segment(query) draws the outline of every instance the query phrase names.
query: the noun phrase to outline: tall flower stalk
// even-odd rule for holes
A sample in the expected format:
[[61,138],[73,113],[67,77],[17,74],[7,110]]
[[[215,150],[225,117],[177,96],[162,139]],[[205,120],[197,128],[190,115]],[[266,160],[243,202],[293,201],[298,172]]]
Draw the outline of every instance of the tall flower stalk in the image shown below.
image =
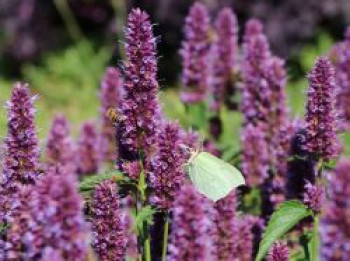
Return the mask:
[[215,23],[216,38],[213,44],[211,52],[212,52],[213,66],[213,80],[211,90],[211,110],[218,111],[224,103],[225,99],[229,99],[233,97],[224,97],[228,95],[232,96],[235,93],[233,81],[233,70],[237,62],[238,50],[237,44],[238,38],[237,34],[238,34],[237,18],[230,8],[223,8],[220,12]]
[[180,94],[180,97],[183,102],[187,104],[199,103],[204,101],[207,97],[207,93],[210,82],[210,41],[209,36],[210,20],[208,12],[206,8],[203,4],[197,2],[191,7],[185,22],[184,35],[184,39],[180,53],[182,58],[182,90]]
[[114,125],[109,116],[109,112],[118,109],[119,103],[122,93],[122,81],[119,70],[113,67],[108,67],[103,78],[101,82],[100,95],[101,106],[100,110],[101,118],[101,126],[100,147],[103,161],[108,162],[112,162],[116,160],[117,156],[116,135]]
[[46,163],[47,167],[62,167],[67,169],[66,173],[75,174],[77,167],[75,155],[75,150],[73,142],[69,136],[70,131],[68,122],[66,118],[62,115],[56,115],[52,123],[47,142],[46,147]]
[[27,84],[16,83],[13,89],[11,97],[6,105],[8,112],[8,133],[5,139],[6,153],[3,160],[3,170],[0,189],[0,220],[6,223],[11,216],[12,203],[18,194],[22,186],[29,186],[34,184],[39,174],[39,155],[38,140],[34,122],[34,117],[35,113],[34,104],[35,97],[31,97]]
[[205,211],[202,196],[190,185],[188,184],[183,186],[178,196],[174,205],[173,215],[172,232],[170,236],[169,255],[167,260],[173,261],[178,260],[208,260],[209,251],[208,246],[208,239],[207,235],[208,229],[205,219]]
[[[119,106],[119,110],[120,118],[117,124],[117,128],[119,151],[119,160],[118,164],[127,174],[132,179],[137,183],[138,190],[135,194],[135,207],[137,213],[139,207],[143,207],[147,204],[148,196],[146,192],[148,184],[151,167],[151,159],[158,147],[158,141],[160,121],[160,108],[157,97],[158,92],[157,71],[156,46],[156,39],[153,35],[152,27],[149,19],[149,15],[139,9],[133,9],[128,17],[125,33],[125,38],[126,60],[124,63],[124,91],[122,101]],[[139,234],[139,245],[143,244],[143,253],[145,260],[150,260],[150,240],[147,221],[143,221],[142,229]],[[135,173],[135,167],[138,173]]]
[[98,143],[99,137],[94,122],[87,122],[82,125],[77,147],[78,174],[82,176],[97,173],[99,169],[101,161],[101,156]]

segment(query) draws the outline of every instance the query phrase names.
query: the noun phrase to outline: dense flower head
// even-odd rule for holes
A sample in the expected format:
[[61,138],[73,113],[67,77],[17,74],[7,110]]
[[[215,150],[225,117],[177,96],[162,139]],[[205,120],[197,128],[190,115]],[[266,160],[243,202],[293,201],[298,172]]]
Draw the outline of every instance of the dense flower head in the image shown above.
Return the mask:
[[268,254],[268,261],[288,261],[289,259],[289,250],[288,245],[284,242],[277,241],[273,246],[272,246]]
[[2,160],[3,168],[3,174],[1,178],[0,195],[0,220],[4,220],[12,214],[10,213],[12,197],[15,197],[22,185],[33,185],[39,173],[39,154],[37,133],[35,129],[34,120],[35,110],[33,106],[35,98],[30,96],[29,90],[27,85],[18,83],[14,86],[10,100],[6,104],[8,111],[8,133],[4,140],[5,150],[5,154]]
[[100,165],[101,157],[99,148],[98,143],[98,134],[95,126],[93,122],[86,122],[82,125],[80,135],[78,140],[77,151],[77,157],[78,171],[77,169],[79,175],[93,174],[98,172]]
[[185,22],[184,34],[185,34],[180,53],[182,58],[182,81],[183,89],[180,95],[182,101],[186,103],[197,103],[205,100],[210,80],[210,41],[209,36],[210,20],[208,12],[206,8],[203,4],[197,2],[191,7]]
[[72,174],[76,172],[76,164],[74,146],[73,142],[69,136],[69,125],[67,120],[65,116],[59,114],[55,116],[51,126],[50,133],[49,131],[46,147],[46,163],[47,167],[52,167],[59,166],[67,168],[67,172]]
[[324,190],[323,186],[314,184],[309,183],[311,182],[306,182],[304,189],[305,189],[303,202],[311,209],[316,212],[319,212],[324,202]]
[[335,68],[335,76],[337,84],[337,92],[336,101],[337,115],[339,120],[338,124],[341,129],[346,130],[350,128],[350,27],[348,27],[345,33],[345,40],[335,45],[332,49],[329,56]]
[[205,216],[205,210],[203,204],[203,198],[190,184],[186,184],[182,188],[174,204],[172,227],[172,231],[170,236],[169,253],[168,260],[172,261],[183,260],[207,260],[208,254],[208,239],[207,235],[208,225]]
[[159,137],[157,154],[156,153],[151,162],[152,170],[150,174],[150,178],[151,184],[154,189],[154,194],[152,200],[160,209],[168,209],[172,207],[174,201],[178,194],[180,188],[183,183],[185,176],[183,166],[186,160],[183,155],[181,147],[181,139],[179,127],[177,123],[164,123],[161,130]]
[[334,106],[336,86],[335,87],[334,70],[330,62],[327,58],[318,58],[308,77],[309,81],[308,99],[307,103],[305,120],[306,136],[306,149],[317,159],[329,160],[335,157],[339,152],[339,146],[336,134],[336,129],[335,106]]
[[213,230],[214,232],[212,237],[213,243],[213,258],[216,260],[227,261],[235,259],[235,254],[236,240],[234,231],[236,219],[236,213],[237,199],[236,192],[232,191],[228,196],[216,202],[214,206],[214,214],[213,223],[215,227]]
[[92,245],[100,260],[105,261],[111,260],[120,261],[124,260],[126,251],[126,231],[124,214],[122,212],[120,208],[120,200],[117,189],[116,183],[111,180],[106,180],[95,187],[92,205],[93,212],[92,219],[92,230],[93,234]]
[[41,260],[49,250],[55,250],[56,254],[62,257],[62,260],[85,260],[88,246],[88,227],[83,215],[83,201],[76,188],[77,182],[72,175],[60,175],[48,172],[43,178],[39,179],[32,189],[23,189],[17,201],[18,211],[7,233],[5,242],[0,242],[1,253],[5,260]]
[[322,212],[321,221],[321,254],[322,260],[350,260],[350,233],[349,229],[350,225],[350,177],[349,173],[350,165],[350,160],[347,158],[340,159],[335,168],[334,173],[330,173],[329,177],[329,186],[327,192],[329,197]]
[[245,176],[246,180],[248,186],[257,186],[263,184],[264,180],[268,175],[268,157],[267,146],[264,134],[261,129],[250,124],[244,127],[241,137],[242,151],[242,171]]
[[246,25],[246,31],[244,36],[244,40],[242,48],[243,53],[241,70],[242,76],[242,99],[241,108],[244,118],[244,124],[252,123],[256,124],[260,123],[267,124],[269,116],[269,106],[271,106],[271,91],[268,80],[265,76],[268,63],[271,56],[268,42],[265,36],[260,29],[260,25],[263,26],[256,20],[250,21],[249,20]]
[[108,112],[112,109],[116,110],[118,108],[121,95],[122,95],[122,81],[119,70],[113,67],[108,67],[103,78],[101,82],[100,96],[101,106],[100,110],[101,116],[101,128],[100,147],[102,155],[104,161],[114,161],[117,156],[117,150],[115,132],[115,128],[111,120],[108,115]]
[[226,92],[225,88],[233,88],[232,77],[234,66],[237,61],[237,32],[238,34],[237,18],[230,8],[223,8],[220,12],[215,23],[216,38],[212,47],[213,65],[213,80],[211,90],[212,97],[211,108],[216,111],[220,109],[225,99]]
[[138,9],[133,9],[128,17],[127,24],[125,31],[126,51],[126,60],[124,63],[124,77],[125,75],[123,100],[119,105],[120,118],[118,139],[127,150],[131,153],[135,153],[144,152],[146,156],[151,154],[156,148],[160,122],[160,107],[157,99],[158,87],[158,83],[156,77],[157,71],[156,48],[156,40],[153,35],[152,28],[148,14]]

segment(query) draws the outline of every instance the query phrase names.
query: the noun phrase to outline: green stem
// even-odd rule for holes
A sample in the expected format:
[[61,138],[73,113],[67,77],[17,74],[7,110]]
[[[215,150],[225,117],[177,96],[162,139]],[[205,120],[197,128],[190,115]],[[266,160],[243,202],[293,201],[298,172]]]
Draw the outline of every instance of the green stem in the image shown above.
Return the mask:
[[[143,224],[142,234],[144,249],[144,255],[145,261],[151,261],[151,255],[150,238],[149,234],[147,221],[144,221]],[[147,201],[146,192],[147,187],[144,169],[143,168],[143,163],[140,159],[141,173],[140,171],[139,184],[139,189],[141,198],[142,208],[146,205]]]
[[163,242],[162,257],[162,261],[166,261],[167,251],[168,241],[169,225],[168,213],[166,213],[164,228],[163,238]]
[[312,240],[311,251],[311,261],[316,261],[318,260],[318,256],[319,240],[318,228],[319,226],[319,215],[316,215],[314,218],[313,236]]

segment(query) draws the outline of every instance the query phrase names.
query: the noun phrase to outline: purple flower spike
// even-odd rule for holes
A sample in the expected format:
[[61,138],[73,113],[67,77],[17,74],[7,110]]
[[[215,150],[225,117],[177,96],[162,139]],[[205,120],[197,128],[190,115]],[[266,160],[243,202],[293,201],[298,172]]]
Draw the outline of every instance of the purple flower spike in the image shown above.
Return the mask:
[[124,260],[126,251],[125,217],[120,208],[120,200],[115,182],[107,180],[101,183],[95,188],[92,205],[93,210],[92,223],[93,238],[92,243],[93,247],[101,261],[107,261],[111,260],[120,261]]
[[242,149],[243,153],[242,158],[242,169],[243,173],[246,177],[247,185],[252,187],[260,185],[264,182],[268,175],[268,157],[267,146],[264,134],[259,127],[256,127],[252,125],[246,125],[243,130],[241,144],[242,142]]
[[0,221],[6,221],[7,217],[11,216],[10,211],[13,199],[17,194],[22,185],[33,185],[39,173],[39,154],[37,134],[35,129],[34,120],[35,110],[33,106],[35,97],[31,97],[28,89],[28,85],[17,83],[13,89],[11,99],[7,102],[8,116],[8,133],[4,141],[6,152],[3,161],[3,174],[1,178],[0,195]]
[[66,168],[66,172],[71,174],[76,173],[76,165],[75,156],[74,145],[72,141],[69,136],[69,125],[66,118],[62,115],[56,115],[52,123],[51,129],[48,135],[48,139],[46,147],[46,163],[47,167],[59,167]]
[[116,160],[117,156],[117,150],[115,132],[115,128],[112,121],[108,116],[108,111],[111,109],[117,109],[121,96],[122,82],[118,68],[108,67],[101,83],[100,97],[101,103],[101,108],[100,110],[102,122],[101,131],[101,139],[100,144],[102,156],[104,161],[108,162]]
[[196,103],[204,101],[206,99],[207,91],[209,84],[210,78],[208,77],[210,69],[210,60],[209,62],[210,46],[209,33],[210,21],[207,9],[203,4],[196,2],[190,9],[189,14],[186,19],[184,31],[185,39],[182,44],[182,48],[180,52],[182,59],[183,70],[182,73],[182,81],[183,89],[180,95],[181,100],[185,103]]
[[311,209],[316,212],[318,212],[320,211],[323,204],[324,198],[324,189],[322,186],[318,185],[314,185],[307,181],[305,186],[304,199],[304,203]]
[[336,123],[334,102],[335,100],[335,87],[334,70],[331,64],[327,58],[319,58],[316,62],[314,67],[308,76],[309,80],[308,100],[307,103],[305,120],[306,136],[306,149],[318,159],[329,160],[337,156],[339,152],[339,144],[336,135]]
[[321,232],[321,260],[350,260],[350,235],[349,231],[350,223],[350,213],[349,209],[350,203],[350,177],[349,173],[350,165],[350,160],[347,158],[341,158],[337,164],[333,173],[329,177],[329,182],[328,193],[329,199],[326,203],[322,213],[320,230]]
[[152,161],[152,171],[150,175],[150,180],[155,192],[154,193],[153,202],[161,209],[168,209],[172,207],[174,201],[178,194],[180,188],[183,183],[185,176],[183,169],[183,165],[187,159],[184,159],[182,151],[180,146],[181,144],[180,130],[177,123],[166,123],[162,128],[159,138],[158,150]]
[[208,260],[208,239],[207,235],[208,227],[206,223],[205,212],[203,205],[203,197],[198,193],[195,190],[191,185],[187,184],[182,187],[182,188],[174,204],[173,215],[172,232],[170,236],[169,252],[168,261],[187,260]]
[[241,108],[244,118],[244,125],[251,123],[255,125],[261,122],[266,126],[269,121],[269,112],[271,104],[271,91],[268,79],[266,77],[267,66],[271,55],[268,42],[265,35],[259,30],[261,25],[257,20],[249,20],[246,25],[246,32],[244,38],[243,46],[242,74],[242,99]]
[[345,40],[335,45],[332,49],[330,54],[330,58],[336,70],[335,75],[337,83],[337,99],[336,103],[337,113],[340,121],[338,126],[343,130],[350,130],[350,27],[348,27],[345,33]]
[[130,160],[130,158],[136,158],[141,151],[149,158],[155,150],[157,146],[157,138],[159,130],[160,120],[160,107],[157,99],[158,87],[158,83],[156,77],[157,71],[156,48],[156,40],[153,35],[151,24],[149,20],[149,15],[139,9],[133,9],[128,17],[125,40],[126,40],[126,60],[124,64],[125,70],[124,92],[123,99],[119,106],[120,118],[118,125],[119,152],[121,160]]
[[[212,95],[212,99],[211,108],[217,112],[223,104],[225,100],[225,95],[227,95],[225,88],[233,88],[232,78],[233,70],[235,64],[237,59],[237,32],[238,34],[237,20],[235,15],[230,8],[225,8],[221,10],[215,23],[215,28],[217,35],[215,42],[212,49],[213,57],[214,61],[213,70],[213,82],[211,91]],[[231,94],[233,94],[235,90],[230,90]]]
[[268,255],[268,261],[288,261],[289,259],[289,249],[287,244],[283,242],[276,242],[271,248]]
[[236,256],[235,257],[236,236],[234,232],[235,225],[236,219],[236,212],[237,198],[234,190],[226,197],[222,199],[215,203],[215,207],[214,222],[215,227],[213,237],[213,242],[214,246],[213,251],[213,255],[216,260],[220,260],[225,261],[234,260]]
[[98,172],[100,164],[101,157],[100,152],[98,145],[98,135],[95,126],[93,122],[87,122],[82,125],[81,131],[78,142],[77,154],[78,162],[78,174],[81,175],[94,174]]
[[18,215],[16,215],[6,236],[6,241],[4,245],[0,242],[1,253],[5,260],[42,260],[50,249],[55,250],[55,255],[62,257],[62,260],[71,260],[84,261],[86,257],[88,246],[88,227],[83,215],[83,201],[76,188],[77,182],[72,175],[65,173],[62,175],[48,172],[34,185],[32,189],[23,189],[18,201]]

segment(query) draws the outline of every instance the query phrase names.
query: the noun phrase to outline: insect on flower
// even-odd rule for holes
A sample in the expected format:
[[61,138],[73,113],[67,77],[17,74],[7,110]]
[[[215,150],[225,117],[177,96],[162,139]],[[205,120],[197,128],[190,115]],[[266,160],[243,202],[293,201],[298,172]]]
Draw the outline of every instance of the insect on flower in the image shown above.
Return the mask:
[[120,118],[116,109],[114,108],[109,108],[106,113],[106,115],[113,124],[118,123],[120,120]]
[[190,157],[185,166],[191,180],[195,188],[201,193],[207,197],[215,202],[220,199],[225,197],[235,188],[241,185],[245,185],[245,180],[243,176],[238,169],[231,165],[207,152],[202,152],[201,153],[199,149],[190,151]]

